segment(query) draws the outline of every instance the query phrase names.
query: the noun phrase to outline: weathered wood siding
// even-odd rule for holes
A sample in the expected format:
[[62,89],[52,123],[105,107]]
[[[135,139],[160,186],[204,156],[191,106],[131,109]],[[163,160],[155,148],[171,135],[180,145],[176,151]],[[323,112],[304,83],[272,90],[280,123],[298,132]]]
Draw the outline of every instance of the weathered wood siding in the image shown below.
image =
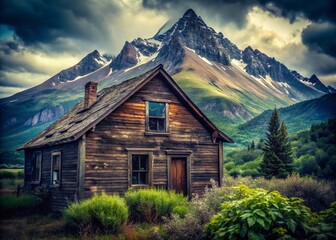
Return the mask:
[[[168,157],[165,150],[187,149],[192,151],[190,158],[190,189],[191,193],[201,193],[210,182],[210,177],[218,181],[219,169],[219,143],[213,144],[211,139],[211,135],[180,101],[171,90],[168,84],[157,76],[135,94],[96,126],[93,131],[89,131],[86,135],[86,156],[85,167],[84,196],[89,197],[95,192],[106,191],[104,192],[123,194],[128,188],[128,161],[126,148],[156,148],[153,152],[153,186],[157,186],[166,188],[168,184],[167,167]],[[144,98],[156,98],[170,101],[169,106],[169,131],[169,136],[145,135],[145,103]]]
[[[51,205],[52,211],[59,211],[65,208],[69,202],[73,201],[78,188],[77,187],[77,166],[78,156],[77,141],[74,142],[50,147],[40,148],[32,150],[25,150],[25,187],[30,187],[34,188],[40,186],[45,186],[49,188],[51,184],[51,153],[54,151],[61,151],[61,183],[60,187],[50,187],[51,197]],[[32,173],[31,166],[33,155],[36,150],[42,152],[42,168],[41,183],[37,185],[38,184],[31,185],[32,178],[31,171]]]

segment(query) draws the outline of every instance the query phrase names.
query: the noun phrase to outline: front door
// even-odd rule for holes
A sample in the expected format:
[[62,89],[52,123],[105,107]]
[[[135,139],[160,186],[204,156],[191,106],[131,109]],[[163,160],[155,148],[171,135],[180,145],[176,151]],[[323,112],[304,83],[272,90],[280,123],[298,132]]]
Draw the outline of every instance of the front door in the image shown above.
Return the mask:
[[187,164],[187,158],[177,157],[171,159],[171,165],[170,170],[171,178],[171,189],[178,193],[182,193],[187,196],[187,167],[186,162]]

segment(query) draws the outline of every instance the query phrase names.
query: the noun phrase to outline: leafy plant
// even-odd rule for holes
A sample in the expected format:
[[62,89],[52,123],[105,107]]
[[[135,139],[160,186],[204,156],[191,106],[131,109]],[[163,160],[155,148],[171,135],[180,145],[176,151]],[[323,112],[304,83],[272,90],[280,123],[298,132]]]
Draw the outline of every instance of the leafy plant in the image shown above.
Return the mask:
[[66,208],[64,212],[65,219],[69,224],[78,228],[81,234],[102,233],[114,233],[118,232],[123,224],[127,221],[128,217],[128,209],[126,205],[125,200],[118,196],[113,196],[103,193],[100,195],[95,195],[91,198],[78,203],[73,203]]
[[125,194],[125,198],[130,211],[130,217],[133,221],[142,222],[153,223],[157,223],[161,221],[163,216],[168,217],[172,214],[174,210],[181,213],[182,209],[175,208],[181,206],[185,206],[187,203],[187,199],[181,194],[177,194],[171,191],[167,191],[162,189],[141,189],[136,191],[130,190]]
[[336,237],[336,202],[335,202],[331,204],[331,208],[328,209],[320,212],[319,216],[316,219],[315,224],[317,225],[315,229],[316,233],[317,234],[314,234],[312,238],[315,239],[335,239]]
[[290,198],[282,197],[278,191],[269,192],[260,188],[252,189],[242,184],[236,187],[232,187],[235,191],[226,200],[222,205],[222,210],[211,219],[210,223],[207,224],[205,230],[205,236],[211,239],[266,239],[287,238],[292,237],[298,239],[305,239],[312,231],[307,222],[312,218],[312,214],[309,208],[302,205],[303,200],[296,198]]

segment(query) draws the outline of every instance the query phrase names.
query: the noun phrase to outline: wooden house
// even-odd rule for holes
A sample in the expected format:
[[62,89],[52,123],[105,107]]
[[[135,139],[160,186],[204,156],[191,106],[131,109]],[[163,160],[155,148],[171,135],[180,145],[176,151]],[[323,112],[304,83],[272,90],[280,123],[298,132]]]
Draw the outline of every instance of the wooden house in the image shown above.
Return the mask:
[[62,210],[71,201],[89,197],[98,192],[124,194],[129,188],[156,187],[175,190],[189,196],[193,193],[202,193],[205,187],[210,184],[210,179],[221,180],[223,172],[223,143],[233,141],[217,128],[200,110],[181,89],[163,68],[161,64],[153,69],[139,76],[103,90],[97,93],[97,83],[89,82],[85,85],[85,98],[62,117],[33,139],[19,148],[25,150],[25,187],[47,186],[50,190],[52,211]]

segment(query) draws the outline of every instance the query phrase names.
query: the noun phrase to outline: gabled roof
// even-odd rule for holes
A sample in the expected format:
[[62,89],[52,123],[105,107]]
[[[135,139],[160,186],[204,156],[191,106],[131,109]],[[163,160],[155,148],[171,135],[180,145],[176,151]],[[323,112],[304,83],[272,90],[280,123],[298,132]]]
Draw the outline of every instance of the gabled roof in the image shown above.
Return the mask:
[[96,102],[88,109],[84,110],[84,100],[75,105],[71,110],[47,128],[41,133],[25,144],[18,148],[18,150],[29,148],[35,148],[45,146],[50,146],[74,141],[78,139],[90,129],[100,122],[130,97],[158,74],[162,74],[174,91],[189,109],[203,124],[212,133],[212,137],[218,138],[225,142],[234,142],[216,127],[189,98],[169,75],[163,68],[161,64],[145,73],[137,77],[130,79],[119,84],[102,90],[98,93]]

